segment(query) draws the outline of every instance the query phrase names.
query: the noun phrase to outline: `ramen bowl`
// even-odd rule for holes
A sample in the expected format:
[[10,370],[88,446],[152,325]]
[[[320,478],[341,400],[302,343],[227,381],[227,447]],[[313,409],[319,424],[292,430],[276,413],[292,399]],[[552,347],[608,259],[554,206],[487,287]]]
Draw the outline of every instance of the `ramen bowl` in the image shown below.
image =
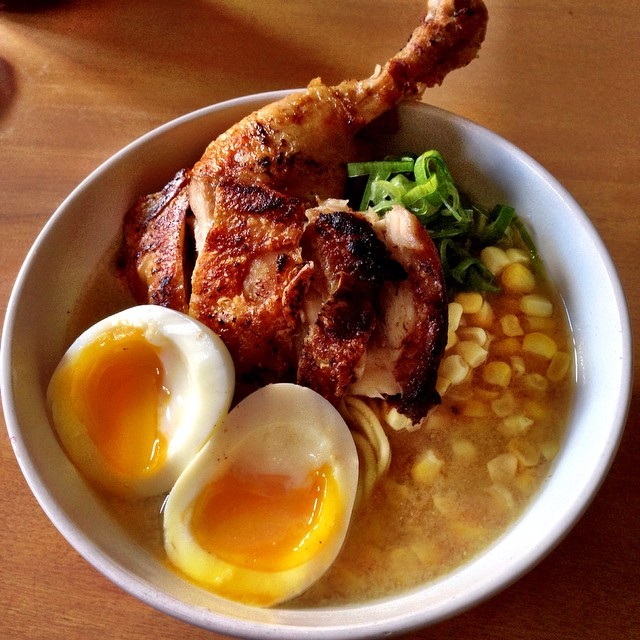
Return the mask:
[[551,279],[566,306],[575,345],[576,363],[575,393],[563,443],[547,477],[522,514],[499,538],[463,565],[437,579],[386,598],[338,606],[257,608],[222,599],[185,581],[125,532],[65,456],[52,428],[46,408],[46,390],[51,375],[78,328],[114,310],[89,304],[95,317],[78,317],[77,308],[85,308],[88,295],[107,301],[117,285],[107,259],[117,245],[123,214],[140,195],[159,190],[180,168],[194,164],[210,140],[251,111],[286,95],[279,92],[245,97],[218,104],[181,117],[136,140],[99,167],[72,192],[46,224],[24,262],[9,302],[2,340],[2,401],[7,427],[22,473],[39,503],[61,534],[91,565],[131,595],[169,615],[217,633],[247,638],[320,639],[383,637],[430,625],[466,610],[503,589],[542,559],[571,529],[592,500],[608,470],[620,439],[629,403],[632,353],[627,307],[613,263],[589,219],[558,181],[526,154],[497,135],[461,117],[424,104],[404,104],[398,109],[397,129],[383,136],[388,153],[435,148],[441,152],[463,190],[485,205],[502,202],[512,205],[532,232]]

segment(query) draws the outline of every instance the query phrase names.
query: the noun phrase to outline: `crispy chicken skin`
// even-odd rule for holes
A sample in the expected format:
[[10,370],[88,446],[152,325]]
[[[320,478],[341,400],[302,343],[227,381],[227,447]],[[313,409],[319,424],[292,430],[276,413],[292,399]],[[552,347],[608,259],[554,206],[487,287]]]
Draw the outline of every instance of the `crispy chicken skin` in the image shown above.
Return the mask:
[[155,304],[187,312],[190,286],[191,268],[189,261],[190,252],[188,247],[187,218],[189,213],[188,187],[190,174],[188,170],[180,170],[160,192],[141,197],[125,215],[123,226],[123,243],[120,262],[120,272],[138,304]]
[[310,266],[302,258],[300,243],[305,221],[305,208],[299,199],[290,198],[265,186],[222,182],[216,187],[216,195],[219,211],[224,212],[220,222],[211,228],[198,258],[192,282],[190,313],[215,331],[224,341],[234,359],[237,374],[243,382],[259,384],[295,378],[296,357],[294,339],[299,330],[302,298],[311,276]]

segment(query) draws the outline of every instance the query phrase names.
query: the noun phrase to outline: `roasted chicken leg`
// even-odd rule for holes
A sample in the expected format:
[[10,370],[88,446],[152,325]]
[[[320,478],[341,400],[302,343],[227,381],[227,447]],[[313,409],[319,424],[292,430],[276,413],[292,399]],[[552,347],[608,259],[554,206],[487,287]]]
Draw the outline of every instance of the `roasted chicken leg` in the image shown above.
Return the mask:
[[[346,393],[385,398],[413,421],[420,420],[438,399],[435,387],[437,369],[446,339],[446,294],[440,262],[429,235],[407,211],[395,211],[382,223],[369,215],[351,211],[344,200],[347,162],[357,158],[357,135],[366,125],[404,100],[420,98],[425,88],[441,83],[448,72],[475,59],[486,32],[487,12],[482,0],[429,0],[428,12],[404,48],[368,79],[327,86],[316,78],[306,89],[253,112],[210,143],[188,175],[188,204],[194,216],[195,259],[188,312],[222,336],[234,359],[241,394],[266,383],[287,380],[310,386],[337,405]],[[170,275],[170,265],[162,263],[154,277],[142,278],[149,286],[148,299],[154,300],[153,287]],[[145,252],[129,244],[135,274],[146,273]],[[149,240],[160,227],[156,223],[147,233],[139,229],[134,236]],[[135,215],[129,219],[145,221],[148,217]]]

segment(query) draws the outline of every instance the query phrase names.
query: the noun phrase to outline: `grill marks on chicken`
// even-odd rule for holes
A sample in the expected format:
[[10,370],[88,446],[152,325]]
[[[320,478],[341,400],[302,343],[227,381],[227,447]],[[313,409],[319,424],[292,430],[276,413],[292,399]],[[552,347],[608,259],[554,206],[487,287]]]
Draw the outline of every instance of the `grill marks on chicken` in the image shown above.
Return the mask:
[[297,358],[294,341],[299,330],[303,296],[311,276],[311,266],[303,259],[300,243],[305,221],[304,206],[300,200],[288,197],[267,187],[256,185],[248,186],[224,182],[216,187],[215,195],[219,217],[210,229],[195,265],[189,313],[214,330],[223,340],[232,354],[238,375],[247,383],[261,384],[295,378]]
[[188,310],[191,271],[193,266],[191,259],[192,248],[187,227],[190,214],[188,191],[190,171],[182,169],[160,192],[141,197],[127,213],[123,223],[123,247],[121,253],[120,272],[138,304],[153,304],[173,308],[184,312]]
[[[345,205],[317,206],[319,202],[344,195],[347,163],[358,156],[357,134],[369,123],[403,100],[419,98],[426,87],[441,83],[447,73],[475,59],[485,34],[487,13],[482,0],[429,0],[429,11],[405,47],[375,74],[364,81],[347,80],[331,88],[314,79],[305,90],[253,112],[210,143],[192,170],[135,206],[125,222],[128,281],[138,301],[151,301],[186,310],[218,333],[231,351],[240,381],[254,386],[282,380],[295,380],[314,389],[336,404],[345,393],[387,398],[414,421],[419,421],[438,399],[434,383],[446,339],[446,299],[441,265],[431,239],[411,213],[395,211],[381,222],[349,210]],[[193,213],[196,257],[190,300],[174,291],[188,292],[181,254],[184,250],[184,220]],[[168,265],[170,255],[177,264],[175,274]]]
[[298,364],[297,380],[301,384],[312,388],[336,405],[349,386],[358,379],[363,367],[370,338],[377,325],[377,300],[383,281],[391,271],[385,245],[380,241],[367,221],[351,211],[336,211],[320,207],[307,212],[310,221],[302,237],[303,256],[315,266],[311,289],[306,294],[307,317],[311,323],[305,335]]

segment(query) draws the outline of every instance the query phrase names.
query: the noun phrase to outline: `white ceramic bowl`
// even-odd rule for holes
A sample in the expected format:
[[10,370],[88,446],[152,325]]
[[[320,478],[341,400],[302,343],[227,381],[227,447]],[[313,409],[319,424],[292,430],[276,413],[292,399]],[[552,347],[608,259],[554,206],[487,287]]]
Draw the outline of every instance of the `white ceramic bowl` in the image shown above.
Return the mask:
[[468,608],[508,585],[542,558],[568,532],[590,502],[609,468],[623,429],[631,389],[631,342],[626,303],[611,259],[587,217],[561,185],[531,158],[498,136],[462,118],[419,103],[400,108],[400,131],[387,141],[390,151],[440,149],[463,189],[482,204],[509,203],[532,228],[549,273],[567,305],[577,350],[577,392],[567,437],[545,483],[521,518],[493,545],[459,569],[437,581],[390,599],[346,607],[293,610],[285,608],[257,609],[219,599],[183,581],[125,535],[93,495],[59,447],[48,420],[45,405],[45,390],[52,372],[70,339],[69,313],[98,280],[113,278],[104,267],[104,256],[114,246],[122,216],[138,195],[157,190],[181,167],[194,163],[210,140],[248,112],[283,96],[284,92],[245,97],[209,107],[170,122],[135,141],[98,168],[65,201],[48,222],[30,252],[19,275],[8,307],[2,343],[2,395],[6,422],[18,462],[38,502],[65,538],[97,569],[133,596],[171,615],[223,634],[253,638],[356,638],[391,635],[436,622]]

